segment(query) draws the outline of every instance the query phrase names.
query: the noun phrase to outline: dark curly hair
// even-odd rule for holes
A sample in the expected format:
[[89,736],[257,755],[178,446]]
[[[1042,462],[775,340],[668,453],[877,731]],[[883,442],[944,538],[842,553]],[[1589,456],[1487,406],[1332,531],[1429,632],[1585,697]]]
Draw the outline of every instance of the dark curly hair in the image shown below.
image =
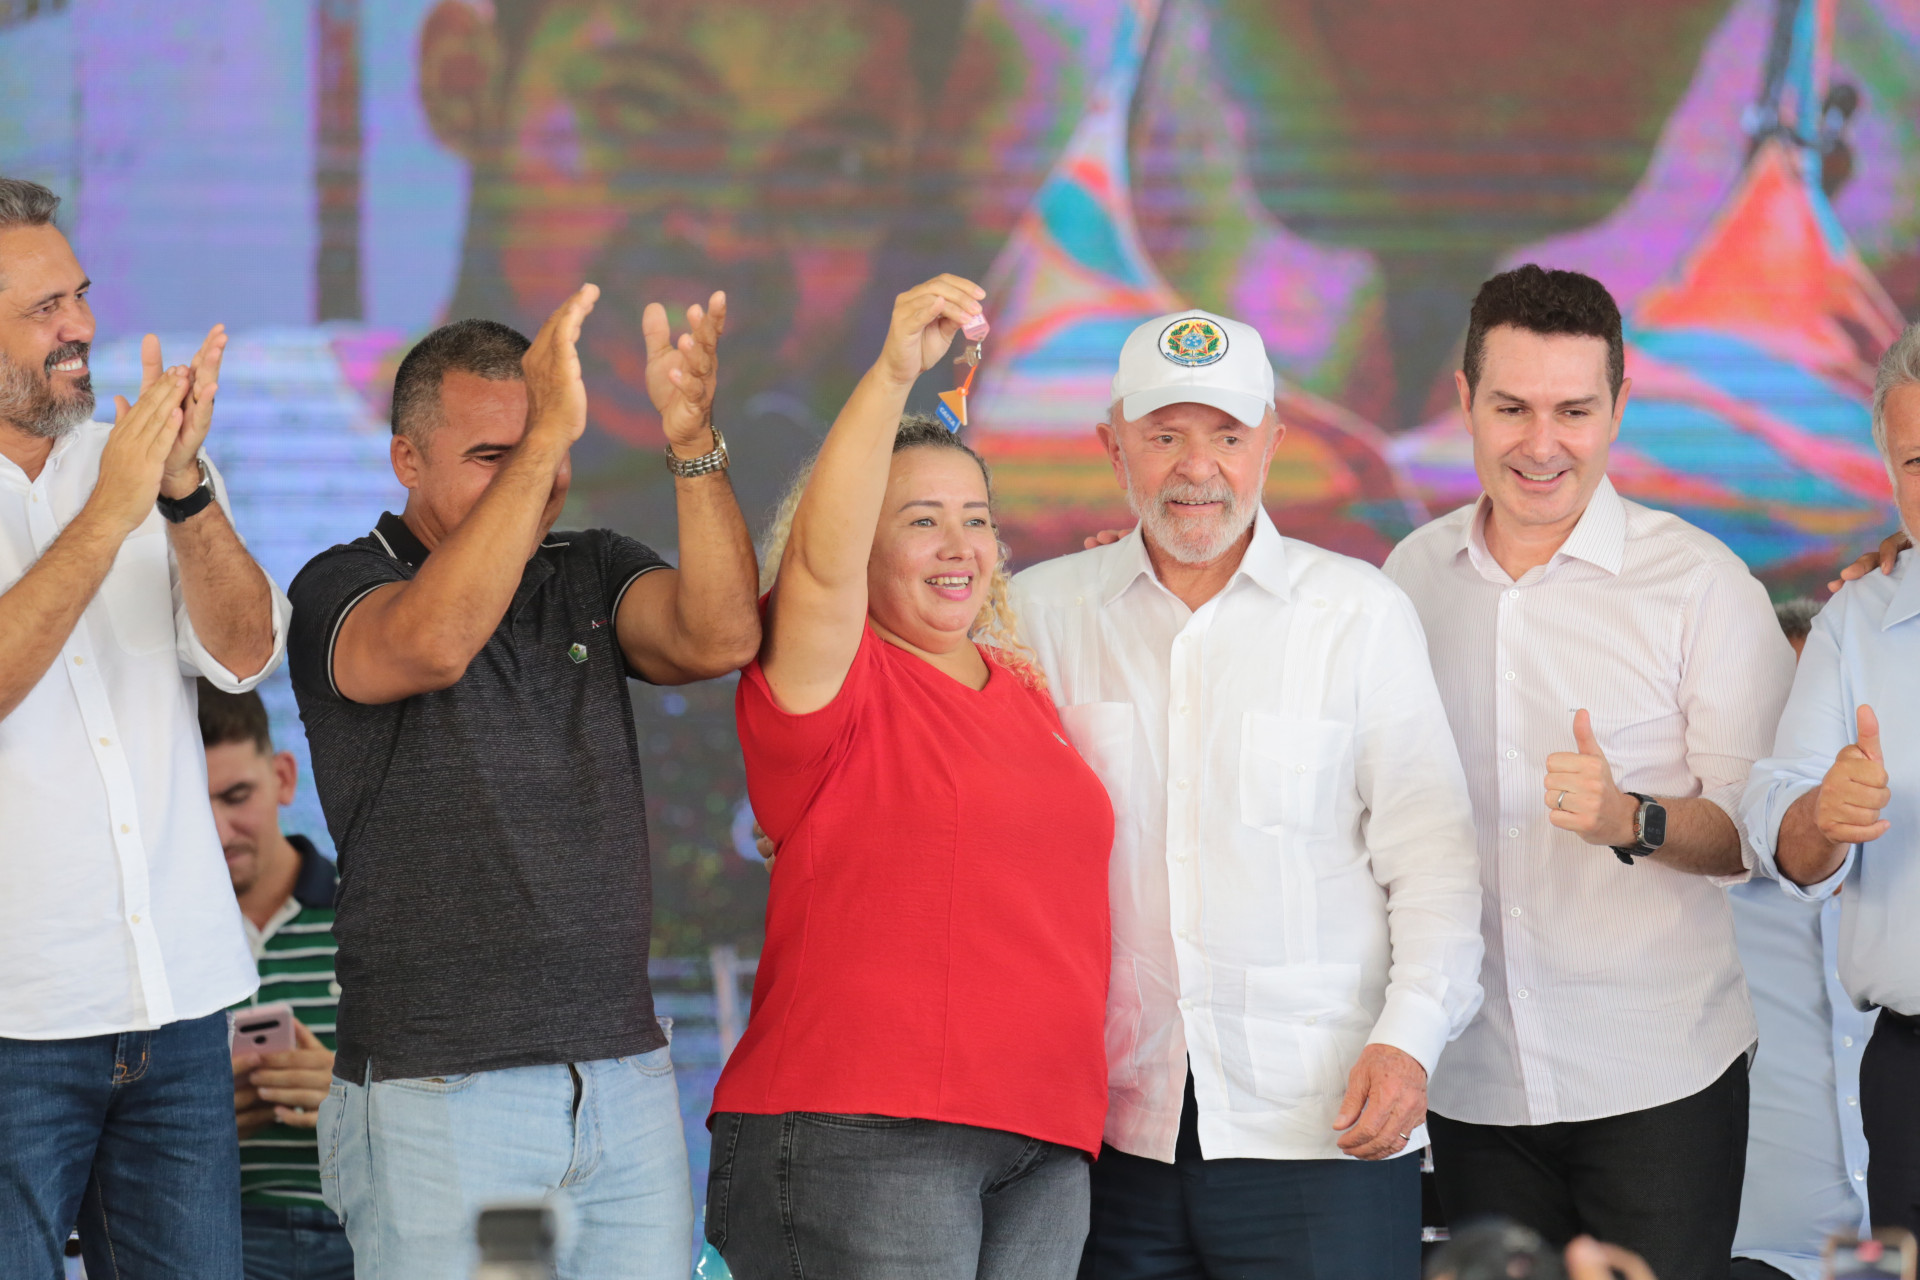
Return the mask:
[[1544,268],[1530,263],[1491,277],[1481,287],[1472,304],[1462,364],[1470,399],[1477,391],[1483,365],[1486,334],[1495,327],[1508,326],[1543,335],[1568,335],[1598,338],[1607,344],[1607,369],[1611,395],[1617,400],[1624,378],[1624,348],[1621,313],[1613,297],[1601,282],[1579,272]]

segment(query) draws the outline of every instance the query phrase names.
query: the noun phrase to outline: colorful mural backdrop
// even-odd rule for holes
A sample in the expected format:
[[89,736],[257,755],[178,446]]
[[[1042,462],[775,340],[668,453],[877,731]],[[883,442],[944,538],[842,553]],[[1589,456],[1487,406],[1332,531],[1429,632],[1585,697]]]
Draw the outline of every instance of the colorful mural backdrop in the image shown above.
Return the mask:
[[[719,404],[743,499],[763,517],[875,350],[893,295],[938,269],[986,281],[992,322],[969,431],[996,466],[1005,537],[1022,562],[1076,548],[1084,532],[1126,520],[1118,489],[1091,441],[1121,337],[1143,317],[1191,303],[1246,319],[1266,336],[1290,430],[1266,490],[1283,530],[1376,561],[1409,529],[1476,491],[1451,386],[1470,295],[1488,273],[1526,260],[1585,270],[1610,284],[1628,316],[1631,398],[1613,472],[1624,493],[1682,513],[1727,540],[1778,593],[1806,590],[1892,525],[1887,478],[1867,435],[1872,364],[1920,298],[1920,0],[1630,0],[1606,6],[1515,0],[406,0],[255,4],[239,0],[0,0],[0,171],[44,180],[68,198],[62,215],[95,282],[102,389],[132,384],[138,334],[154,328],[177,349],[216,319],[235,330],[212,447],[237,496],[242,532],[283,582],[319,547],[356,535],[402,497],[387,468],[386,387],[409,342],[445,319],[487,314],[528,330],[582,278],[605,290],[585,337],[593,413],[565,523],[613,525],[670,550],[674,529],[658,428],[642,389],[638,316],[650,300],[678,308],[722,287],[732,298]],[[662,954],[756,948],[765,877],[754,861],[726,682],[680,690],[636,689],[658,862]],[[284,679],[269,689],[280,735],[301,747]],[[294,820],[319,835],[320,815],[304,798]]]

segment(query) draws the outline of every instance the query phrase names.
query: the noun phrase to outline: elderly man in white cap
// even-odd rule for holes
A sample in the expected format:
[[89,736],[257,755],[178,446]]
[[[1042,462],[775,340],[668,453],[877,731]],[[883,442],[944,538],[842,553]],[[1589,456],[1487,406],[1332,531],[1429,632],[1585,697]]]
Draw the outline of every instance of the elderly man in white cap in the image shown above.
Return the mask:
[[1264,478],[1284,431],[1274,412],[1274,377],[1260,337],[1250,326],[1194,310],[1142,324],[1123,346],[1108,418],[1097,429],[1140,524],[1117,542],[1030,568],[1013,583],[1023,637],[1039,655],[1066,729],[1109,788],[1118,821],[1111,867],[1113,962],[1107,1024],[1110,1103],[1083,1276],[1411,1279],[1419,1273],[1420,1182],[1415,1152],[1424,1144],[1426,1081],[1441,1051],[1480,1007],[1480,892],[1468,790],[1410,600],[1374,567],[1279,535],[1260,503]]

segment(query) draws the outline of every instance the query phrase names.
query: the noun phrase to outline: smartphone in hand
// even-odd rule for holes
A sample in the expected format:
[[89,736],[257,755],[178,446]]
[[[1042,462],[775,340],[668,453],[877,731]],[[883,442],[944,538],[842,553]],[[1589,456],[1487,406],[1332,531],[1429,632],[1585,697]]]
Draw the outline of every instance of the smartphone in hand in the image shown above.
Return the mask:
[[267,1054],[290,1051],[296,1047],[293,1009],[283,1001],[238,1010],[233,1014],[231,1053],[235,1056],[254,1053]]

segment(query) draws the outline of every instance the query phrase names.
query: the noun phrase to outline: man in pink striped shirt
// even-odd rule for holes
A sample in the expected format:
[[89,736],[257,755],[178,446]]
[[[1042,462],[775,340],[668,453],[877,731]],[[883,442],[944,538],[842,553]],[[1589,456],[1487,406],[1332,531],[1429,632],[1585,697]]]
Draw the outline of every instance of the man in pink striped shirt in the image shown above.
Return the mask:
[[1528,265],[1489,279],[1475,300],[1457,384],[1484,495],[1408,537],[1384,566],[1418,609],[1473,799],[1482,872],[1485,1006],[1433,1074],[1430,1122],[1441,1201],[1453,1222],[1492,1212],[1517,1219],[1560,1245],[1585,1232],[1641,1252],[1662,1280],[1726,1280],[1744,1168],[1748,1061],[1757,1037],[1723,886],[1747,879],[1752,865],[1736,819],[1748,767],[1766,753],[1793,675],[1793,654],[1774,623],[1766,591],[1722,542],[1685,521],[1620,498],[1605,474],[1629,395],[1619,310],[1603,286],[1587,276]]

